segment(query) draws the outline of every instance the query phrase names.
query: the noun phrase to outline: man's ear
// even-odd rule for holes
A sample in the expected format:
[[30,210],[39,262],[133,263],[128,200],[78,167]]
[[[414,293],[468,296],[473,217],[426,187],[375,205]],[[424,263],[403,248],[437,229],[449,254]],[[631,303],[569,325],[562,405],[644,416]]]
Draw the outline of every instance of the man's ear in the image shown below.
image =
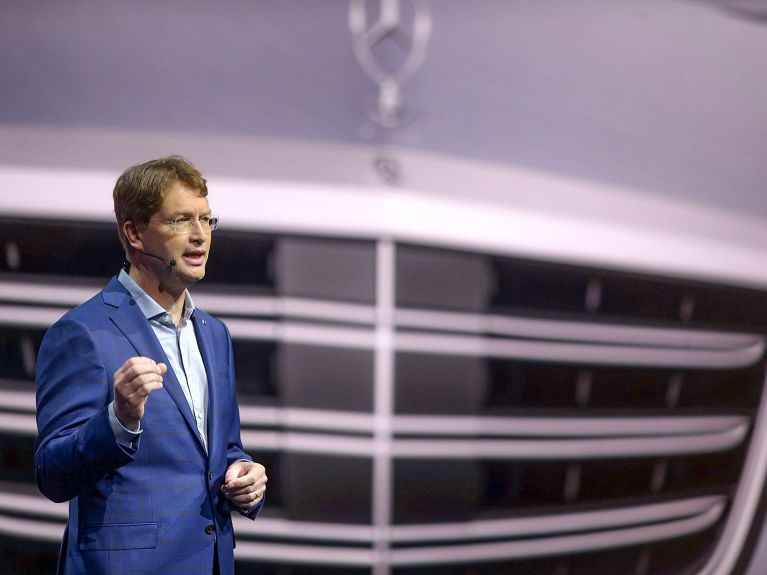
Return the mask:
[[142,250],[143,248],[143,242],[140,236],[140,226],[131,220],[126,220],[123,225],[123,231],[128,243],[132,248]]

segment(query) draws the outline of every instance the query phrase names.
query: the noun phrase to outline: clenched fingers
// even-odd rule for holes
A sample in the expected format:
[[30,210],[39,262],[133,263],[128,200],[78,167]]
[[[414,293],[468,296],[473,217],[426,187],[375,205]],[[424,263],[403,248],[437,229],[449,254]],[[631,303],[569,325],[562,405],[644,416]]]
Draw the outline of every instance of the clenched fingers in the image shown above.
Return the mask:
[[267,478],[264,465],[249,461],[238,461],[229,466],[225,475],[224,483],[221,488],[225,497],[239,506],[246,509],[261,501],[265,494]]
[[163,363],[157,363],[152,359],[144,357],[134,357],[127,360],[114,374],[115,412],[118,418],[125,426],[132,426],[143,417],[144,407],[149,394],[162,387],[163,376],[167,371],[167,366]]

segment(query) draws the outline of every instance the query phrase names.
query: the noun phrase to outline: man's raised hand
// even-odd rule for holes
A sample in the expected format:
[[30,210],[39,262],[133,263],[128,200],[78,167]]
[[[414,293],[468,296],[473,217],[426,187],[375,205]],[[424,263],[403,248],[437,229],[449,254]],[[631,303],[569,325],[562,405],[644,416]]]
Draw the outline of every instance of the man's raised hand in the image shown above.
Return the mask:
[[163,387],[163,375],[168,371],[165,363],[157,363],[148,357],[131,357],[114,374],[114,408],[115,414],[122,425],[128,430],[138,430],[139,422],[143,416],[146,402],[150,393]]

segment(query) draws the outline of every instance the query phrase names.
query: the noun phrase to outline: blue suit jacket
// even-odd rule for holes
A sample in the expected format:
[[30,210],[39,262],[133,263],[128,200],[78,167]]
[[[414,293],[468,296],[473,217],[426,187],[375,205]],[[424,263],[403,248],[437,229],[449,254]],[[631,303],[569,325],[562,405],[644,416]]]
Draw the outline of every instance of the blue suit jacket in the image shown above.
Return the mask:
[[[251,459],[242,449],[230,335],[223,323],[198,309],[194,312],[193,323],[208,379],[209,393],[208,436],[209,450],[206,454],[183,391],[171,369],[164,377],[164,387],[149,395],[141,424],[143,432],[132,449],[118,444],[109,424],[108,405],[113,399],[113,373],[131,356],[144,356],[170,365],[162,348],[138,306],[115,277],[103,291],[65,315],[49,329],[40,348],[37,365],[37,412],[38,436],[35,461],[39,489],[53,501],[70,501],[68,525],[63,538],[59,574],[191,575],[212,573],[215,546],[222,575],[234,573],[234,539],[228,503],[219,492],[227,466],[239,459]],[[261,506],[247,514],[254,518]]]

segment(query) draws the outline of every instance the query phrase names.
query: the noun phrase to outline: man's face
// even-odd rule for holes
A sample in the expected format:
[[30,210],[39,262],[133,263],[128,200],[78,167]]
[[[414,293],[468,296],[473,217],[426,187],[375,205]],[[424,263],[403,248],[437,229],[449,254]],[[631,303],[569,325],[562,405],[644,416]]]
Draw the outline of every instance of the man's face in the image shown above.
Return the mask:
[[[158,256],[167,261],[174,260],[175,266],[169,266],[158,259],[148,258],[146,263],[153,269],[165,287],[171,289],[183,289],[201,280],[204,276],[211,243],[211,230],[200,223],[197,219],[211,214],[207,198],[201,197],[198,190],[190,188],[180,182],[176,182],[170,188],[161,207],[151,218],[141,236],[145,252]],[[178,226],[175,232],[170,224],[162,223],[180,218],[192,219],[190,227]]]

